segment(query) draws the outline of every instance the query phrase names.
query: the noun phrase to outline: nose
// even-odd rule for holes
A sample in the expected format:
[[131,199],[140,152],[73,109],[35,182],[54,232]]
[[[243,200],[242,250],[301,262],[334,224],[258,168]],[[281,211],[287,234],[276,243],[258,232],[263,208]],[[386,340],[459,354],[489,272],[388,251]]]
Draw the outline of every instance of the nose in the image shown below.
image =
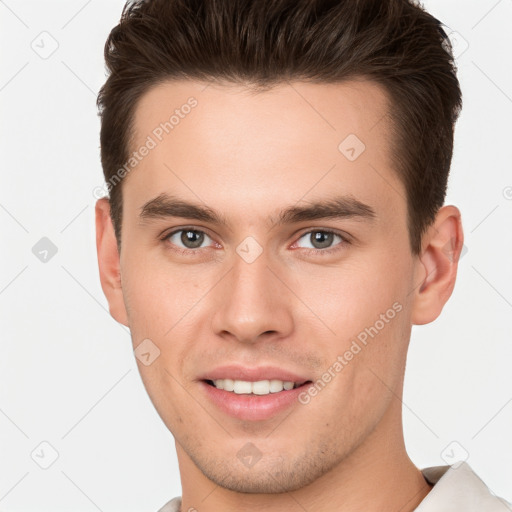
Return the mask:
[[249,262],[235,253],[232,268],[214,290],[216,294],[216,309],[212,324],[215,334],[225,338],[231,338],[243,343],[254,343],[264,338],[269,339],[277,339],[285,337],[290,334],[293,328],[293,295],[286,285],[286,278],[283,274],[282,268],[272,264],[264,251],[255,261]]

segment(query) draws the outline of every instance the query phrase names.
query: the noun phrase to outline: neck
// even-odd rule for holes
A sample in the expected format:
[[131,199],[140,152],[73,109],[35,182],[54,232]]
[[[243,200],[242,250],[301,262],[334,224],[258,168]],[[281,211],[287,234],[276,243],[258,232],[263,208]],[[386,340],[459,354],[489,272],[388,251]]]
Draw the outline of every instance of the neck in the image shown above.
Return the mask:
[[220,487],[204,476],[178,443],[176,444],[182,484],[182,503],[181,512],[196,510],[203,512],[233,512],[241,510],[248,512],[256,511],[275,512],[286,510],[292,512],[302,512],[306,510],[314,510],[318,512],[380,512],[384,510],[396,510],[402,512],[413,512],[433,487],[426,482],[421,472],[412,462],[407,455],[404,444],[401,417],[401,402],[397,400],[371,434],[333,469],[310,484],[295,491],[278,494],[253,494],[239,493]]

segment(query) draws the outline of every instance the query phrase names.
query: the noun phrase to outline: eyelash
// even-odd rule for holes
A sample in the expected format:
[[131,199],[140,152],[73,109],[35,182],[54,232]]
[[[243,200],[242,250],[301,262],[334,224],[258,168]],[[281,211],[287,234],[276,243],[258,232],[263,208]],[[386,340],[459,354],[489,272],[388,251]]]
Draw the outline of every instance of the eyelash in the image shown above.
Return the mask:
[[[347,236],[345,236],[338,232],[330,229],[313,229],[302,233],[294,244],[294,245],[302,238],[306,235],[319,232],[325,234],[331,234],[337,236],[341,239],[341,242],[334,246],[326,249],[302,248],[303,252],[317,256],[329,255],[342,250],[346,245],[350,245],[351,243]],[[178,232],[191,231],[195,233],[203,234],[211,238],[206,232],[201,230],[190,227],[185,227],[173,231],[164,235],[164,236],[159,239],[170,246],[169,239]],[[184,255],[192,257],[201,250],[205,248],[192,249],[182,248],[173,245],[172,250]]]

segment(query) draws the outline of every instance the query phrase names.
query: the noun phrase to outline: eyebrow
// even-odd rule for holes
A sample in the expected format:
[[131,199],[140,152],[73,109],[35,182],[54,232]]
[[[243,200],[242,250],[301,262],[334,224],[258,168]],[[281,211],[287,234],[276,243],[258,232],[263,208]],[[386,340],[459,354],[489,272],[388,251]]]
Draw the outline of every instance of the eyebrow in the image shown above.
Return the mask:
[[[272,226],[324,219],[352,219],[372,221],[378,218],[375,210],[370,206],[349,195],[343,195],[329,199],[312,202],[308,202],[306,206],[299,206],[295,205],[287,208],[280,212],[276,220],[271,220]],[[187,218],[227,227],[229,223],[225,216],[207,206],[191,203],[163,192],[158,196],[148,201],[141,207],[139,217],[141,223],[155,219],[162,219],[172,217]]]

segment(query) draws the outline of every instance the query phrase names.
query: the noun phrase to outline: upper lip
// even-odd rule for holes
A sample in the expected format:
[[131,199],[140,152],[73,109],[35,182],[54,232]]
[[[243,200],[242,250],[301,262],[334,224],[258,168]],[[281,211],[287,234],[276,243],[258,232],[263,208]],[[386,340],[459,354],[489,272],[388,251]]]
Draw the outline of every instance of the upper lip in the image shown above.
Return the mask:
[[265,380],[277,380],[301,383],[308,381],[308,377],[302,376],[298,374],[278,367],[270,366],[263,366],[250,368],[237,365],[227,365],[218,367],[206,372],[198,378],[201,380],[207,380],[228,379],[248,381],[253,382]]

